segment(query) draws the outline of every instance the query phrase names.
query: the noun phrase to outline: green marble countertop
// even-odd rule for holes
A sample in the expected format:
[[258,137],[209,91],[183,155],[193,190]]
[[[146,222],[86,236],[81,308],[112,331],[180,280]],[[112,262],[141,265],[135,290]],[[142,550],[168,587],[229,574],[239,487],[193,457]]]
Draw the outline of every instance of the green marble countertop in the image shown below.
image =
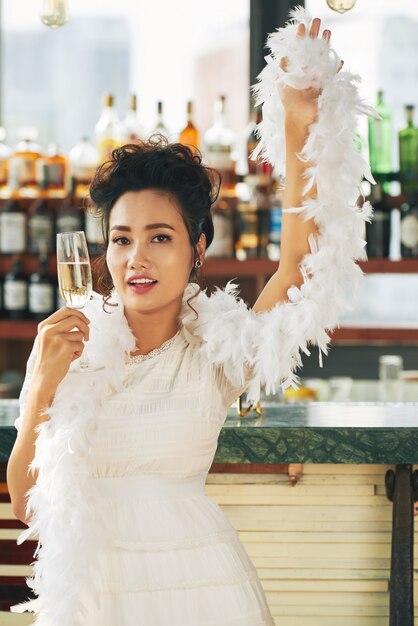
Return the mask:
[[[261,416],[253,411],[246,417],[240,417],[235,407],[231,407],[220,435],[214,463],[287,463],[396,464],[401,463],[418,464],[418,402],[315,402],[299,404],[292,404],[264,401]],[[7,461],[16,437],[16,431],[13,422],[18,413],[18,400],[0,400],[0,461]]]
[[373,402],[317,402],[294,404],[264,402],[262,416],[252,412],[248,417],[240,417],[235,409],[231,409],[220,435],[215,462],[226,463],[308,463],[377,464],[418,463],[418,402],[391,403]]

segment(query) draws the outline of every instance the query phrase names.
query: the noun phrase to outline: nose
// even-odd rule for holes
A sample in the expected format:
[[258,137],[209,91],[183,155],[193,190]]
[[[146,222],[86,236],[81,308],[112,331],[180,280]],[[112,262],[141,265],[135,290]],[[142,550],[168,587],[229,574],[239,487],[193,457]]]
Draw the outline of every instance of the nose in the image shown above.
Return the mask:
[[147,267],[151,264],[146,250],[144,246],[141,246],[138,242],[138,244],[132,247],[130,256],[128,260],[129,266],[130,268],[134,268],[138,266]]

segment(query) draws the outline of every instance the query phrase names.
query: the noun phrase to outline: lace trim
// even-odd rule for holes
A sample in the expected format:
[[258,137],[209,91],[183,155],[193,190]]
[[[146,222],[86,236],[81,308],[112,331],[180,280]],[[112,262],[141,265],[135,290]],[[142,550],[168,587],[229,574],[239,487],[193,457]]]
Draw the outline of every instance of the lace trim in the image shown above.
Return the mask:
[[173,345],[182,330],[180,328],[175,335],[171,338],[165,341],[160,347],[156,348],[145,354],[131,355],[127,356],[126,363],[129,365],[133,365],[152,358],[166,351]]
[[191,539],[177,540],[173,541],[151,542],[143,542],[116,540],[111,543],[112,547],[118,548],[131,551],[141,550],[148,551],[160,551],[178,549],[185,549],[207,545],[210,545],[222,542],[222,540],[235,539],[237,538],[237,532],[233,529],[227,529],[225,530],[216,532]]

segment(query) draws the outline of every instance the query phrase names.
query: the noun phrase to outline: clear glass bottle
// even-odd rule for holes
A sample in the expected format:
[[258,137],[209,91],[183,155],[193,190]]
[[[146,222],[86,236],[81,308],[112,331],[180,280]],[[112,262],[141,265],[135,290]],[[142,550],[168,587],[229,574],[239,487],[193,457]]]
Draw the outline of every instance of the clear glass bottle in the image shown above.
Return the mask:
[[379,120],[369,117],[368,120],[369,149],[370,155],[370,164],[372,172],[377,174],[382,173],[390,173],[392,170],[392,112],[389,106],[385,103],[383,91],[379,90],[377,96],[377,100],[375,106],[376,110],[383,119]]
[[256,258],[258,255],[259,241],[258,222],[257,205],[256,190],[255,186],[248,183],[248,180],[240,180],[237,185],[237,195],[238,199],[237,208],[237,235],[235,245],[235,254],[236,258],[242,261],[251,258]]
[[236,182],[235,168],[236,166],[236,154],[237,138],[236,133],[227,125],[226,106],[226,96],[222,95],[216,101],[214,107],[214,124],[205,132],[204,137],[205,155],[207,164],[220,172],[222,177],[222,189],[227,190],[234,189]]
[[152,134],[160,134],[167,138],[169,137],[169,132],[164,120],[163,107],[163,102],[158,100],[157,105],[157,118],[155,127]]
[[188,100],[187,105],[187,119],[186,126],[181,130],[179,137],[179,142],[188,146],[195,150],[200,148],[200,134],[194,123],[193,114],[193,102]]
[[4,254],[23,253],[26,249],[26,212],[22,198],[18,189],[11,189],[9,198],[5,202],[0,210],[0,253]]
[[399,149],[400,167],[402,191],[408,194],[418,191],[418,129],[414,125],[414,113],[415,109],[414,105],[406,105],[405,109],[407,125],[404,129],[400,130],[398,135],[399,141]]
[[145,132],[138,119],[137,106],[137,98],[136,94],[131,94],[129,98],[129,106],[126,115],[121,124],[120,130],[121,134],[121,141],[122,145],[139,141],[145,139]]
[[81,198],[85,197],[89,191],[89,187],[99,165],[99,154],[95,147],[92,145],[87,137],[83,137],[69,152],[69,173],[70,179],[75,177],[76,183],[76,195]]
[[121,134],[121,128],[119,119],[115,104],[115,97],[111,94],[105,94],[103,100],[103,107],[98,121],[95,127],[95,131],[96,145],[99,156],[99,162],[102,163],[109,159],[113,150],[121,144],[120,138]]
[[20,140],[10,158],[9,165],[9,173],[8,184],[11,189],[20,189],[21,195],[36,195],[38,186],[36,167],[37,161],[42,157],[41,148],[36,142],[38,137],[38,130],[34,127],[22,127],[18,132]]

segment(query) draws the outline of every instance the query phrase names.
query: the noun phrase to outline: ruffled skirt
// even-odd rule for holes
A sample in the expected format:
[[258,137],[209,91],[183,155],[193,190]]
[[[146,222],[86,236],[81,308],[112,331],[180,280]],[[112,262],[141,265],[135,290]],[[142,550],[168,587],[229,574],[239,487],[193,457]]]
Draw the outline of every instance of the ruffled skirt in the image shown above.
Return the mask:
[[104,503],[101,518],[109,538],[108,547],[99,555],[100,591],[96,602],[87,589],[82,593],[89,613],[84,626],[198,626],[274,626],[274,621],[268,607],[258,575],[236,532],[218,505],[204,493],[205,473],[184,478],[172,478],[153,475],[97,479]]

